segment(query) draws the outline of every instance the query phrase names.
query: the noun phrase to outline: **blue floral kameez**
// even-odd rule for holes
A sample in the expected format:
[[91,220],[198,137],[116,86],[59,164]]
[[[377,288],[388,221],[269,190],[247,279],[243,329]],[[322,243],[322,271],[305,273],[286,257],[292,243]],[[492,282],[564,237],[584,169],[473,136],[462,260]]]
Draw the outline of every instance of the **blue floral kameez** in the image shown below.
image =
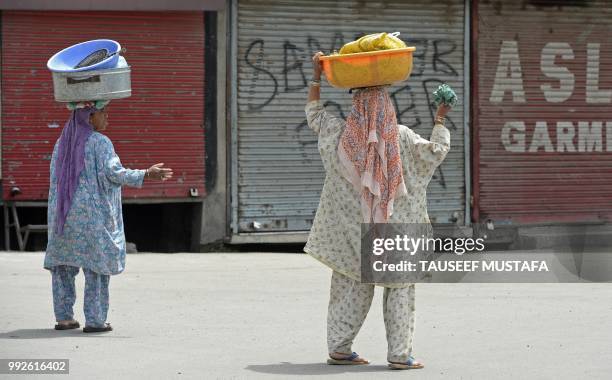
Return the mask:
[[144,179],[145,170],[131,170],[123,167],[109,138],[98,132],[93,132],[86,142],[85,149],[85,166],[80,175],[78,185],[61,235],[56,234],[55,223],[56,218],[57,178],[55,170],[58,144],[55,146],[51,161],[50,176],[50,187],[48,203],[48,244],[44,264],[46,270],[61,265],[85,268],[102,275],[113,275],[121,273],[125,268],[126,245],[122,215],[121,190],[122,185],[141,187]]

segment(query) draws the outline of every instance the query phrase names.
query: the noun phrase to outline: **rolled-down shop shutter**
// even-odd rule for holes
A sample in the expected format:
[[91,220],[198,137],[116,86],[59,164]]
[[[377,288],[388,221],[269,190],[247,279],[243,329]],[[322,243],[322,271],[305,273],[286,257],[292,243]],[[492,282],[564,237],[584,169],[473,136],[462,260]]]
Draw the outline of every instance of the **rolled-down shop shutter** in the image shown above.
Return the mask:
[[[233,196],[238,198],[233,203],[233,233],[253,231],[301,231],[310,229],[317,207],[324,178],[324,171],[317,148],[316,136],[306,125],[304,110],[312,70],[311,57],[318,49],[328,54],[362,34],[399,31],[403,40],[416,48],[413,73],[408,81],[392,87],[390,91],[397,108],[399,121],[428,139],[431,132],[435,110],[429,107],[433,90],[442,82],[449,83],[463,100],[464,62],[464,2],[457,0],[440,2],[420,1],[395,1],[375,2],[353,1],[294,1],[286,2],[241,0],[233,5],[237,13],[237,125],[234,132]],[[463,222],[465,207],[463,101],[450,115],[449,128],[451,132],[452,149],[443,165],[437,170],[428,190],[430,220],[438,223]],[[350,111],[351,95],[346,91],[333,88],[322,80],[322,98],[328,110],[344,117]]]
[[477,152],[479,156],[477,195],[478,219],[508,224],[595,221],[609,221],[612,216],[612,65],[612,4],[608,1],[531,1],[517,2],[509,1],[480,1],[478,8],[478,113],[475,121],[480,147]]
[[[190,198],[190,189],[197,189],[200,197],[204,195],[204,131],[203,127],[204,81],[204,25],[203,12],[71,12],[3,11],[2,16],[2,110],[3,196],[9,200],[43,200],[47,198],[49,163],[53,147],[70,113],[65,106],[54,101],[51,75],[45,64],[52,54],[70,45],[90,39],[107,38],[118,40],[127,51],[125,56],[132,69],[132,98],[111,101],[109,108],[109,128],[104,133],[111,138],[124,166],[139,169],[161,162],[174,169],[175,178],[167,182],[149,182],[142,189],[124,188],[124,198],[152,198],[163,199]],[[11,187],[19,187],[21,195],[10,196]]]

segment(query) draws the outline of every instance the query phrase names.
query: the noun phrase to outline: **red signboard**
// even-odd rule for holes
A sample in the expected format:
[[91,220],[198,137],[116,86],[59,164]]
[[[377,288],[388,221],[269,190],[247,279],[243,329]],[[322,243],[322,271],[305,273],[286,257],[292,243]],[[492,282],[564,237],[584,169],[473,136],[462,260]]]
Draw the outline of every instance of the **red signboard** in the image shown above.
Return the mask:
[[609,38],[612,22],[609,16],[610,3],[600,1],[557,3],[499,1],[493,2],[481,1],[476,12],[477,21],[476,66],[474,71],[477,93],[474,118],[476,127],[474,150],[475,172],[475,219],[525,223],[538,222],[605,221],[612,217],[612,42]]

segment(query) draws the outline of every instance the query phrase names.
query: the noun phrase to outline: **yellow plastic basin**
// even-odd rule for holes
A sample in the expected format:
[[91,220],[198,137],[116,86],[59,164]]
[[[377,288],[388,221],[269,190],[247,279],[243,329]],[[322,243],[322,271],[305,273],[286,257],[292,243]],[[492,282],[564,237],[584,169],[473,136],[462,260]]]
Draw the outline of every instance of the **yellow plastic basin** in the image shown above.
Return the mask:
[[351,88],[366,87],[390,84],[406,80],[410,75],[413,65],[413,53],[416,47],[407,47],[405,48],[349,54],[324,56],[320,57],[325,75],[327,80],[332,86],[340,88]]

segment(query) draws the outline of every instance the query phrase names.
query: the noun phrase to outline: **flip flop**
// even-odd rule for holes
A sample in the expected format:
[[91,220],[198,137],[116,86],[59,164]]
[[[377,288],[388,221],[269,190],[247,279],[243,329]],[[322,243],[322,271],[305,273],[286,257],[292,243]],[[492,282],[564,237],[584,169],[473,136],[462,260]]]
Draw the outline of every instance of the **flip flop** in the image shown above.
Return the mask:
[[59,323],[54,326],[55,330],[64,330],[75,329],[80,327],[80,325],[78,321],[74,321],[67,324],[63,324]]
[[113,330],[112,325],[111,327],[110,323],[105,323],[105,325],[104,327],[100,327],[86,326],[83,328],[83,332],[86,333],[107,332]]
[[420,369],[424,368],[424,367],[423,363],[417,362],[415,358],[411,356],[410,355],[408,359],[406,362],[402,363],[393,362],[389,362],[388,366],[392,369],[399,370],[416,369]]
[[[331,357],[327,360],[327,364],[332,365],[365,365],[369,364],[369,361],[360,357],[356,352],[353,352],[349,357],[341,359],[336,359]],[[357,360],[357,359],[361,359],[362,360]]]

